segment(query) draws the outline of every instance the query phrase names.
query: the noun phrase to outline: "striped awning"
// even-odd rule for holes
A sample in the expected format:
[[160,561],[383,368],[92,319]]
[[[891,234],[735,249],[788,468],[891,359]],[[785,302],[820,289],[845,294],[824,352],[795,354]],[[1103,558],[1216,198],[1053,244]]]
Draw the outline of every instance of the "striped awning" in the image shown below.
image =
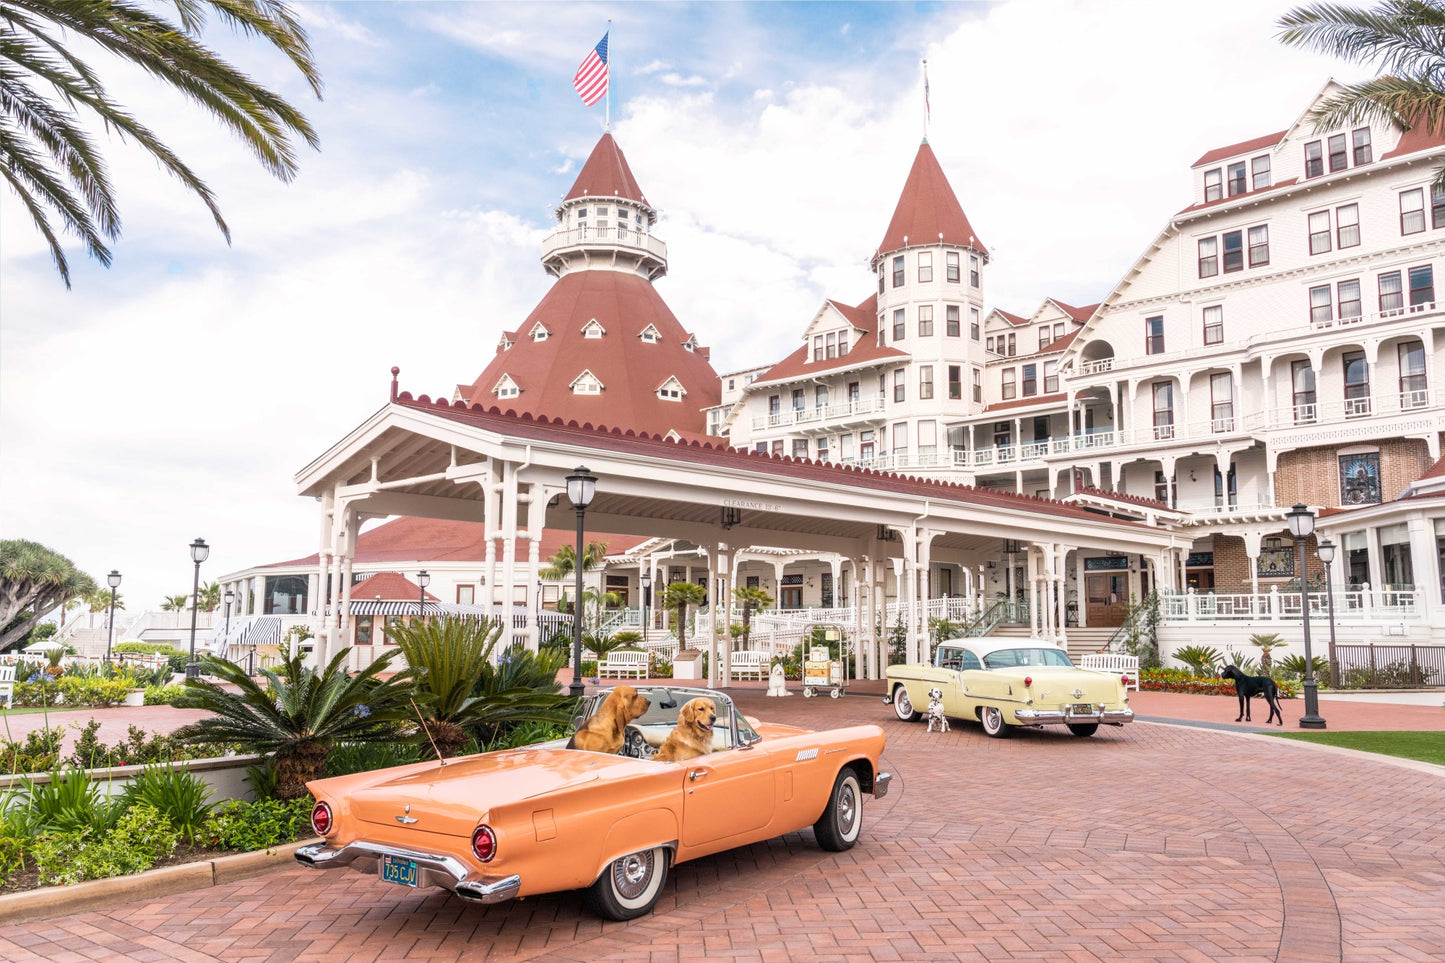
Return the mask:
[[[384,616],[416,616],[418,612],[418,603],[414,601],[376,600],[353,600],[350,604],[351,614],[355,616],[379,615]],[[426,615],[454,615],[478,618],[497,618],[503,615],[503,606],[499,603],[489,611],[485,605],[474,605],[428,602],[425,607]],[[540,625],[547,626],[571,625],[572,616],[549,611],[543,611],[532,615]],[[513,606],[512,619],[514,628],[525,626],[529,616],[528,610],[521,606]],[[328,606],[327,615],[331,614]]]
[[280,645],[282,630],[282,618],[278,616],[260,616],[254,620],[243,635],[234,644],[249,646]]

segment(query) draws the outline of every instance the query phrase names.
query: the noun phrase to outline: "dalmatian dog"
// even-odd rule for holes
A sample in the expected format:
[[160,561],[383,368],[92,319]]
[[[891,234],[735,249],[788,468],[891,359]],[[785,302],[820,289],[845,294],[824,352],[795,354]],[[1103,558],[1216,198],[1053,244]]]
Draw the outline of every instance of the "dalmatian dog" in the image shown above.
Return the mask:
[[934,731],[936,724],[940,733],[949,731],[949,722],[944,713],[941,690],[935,687],[929,690],[928,721],[928,732]]

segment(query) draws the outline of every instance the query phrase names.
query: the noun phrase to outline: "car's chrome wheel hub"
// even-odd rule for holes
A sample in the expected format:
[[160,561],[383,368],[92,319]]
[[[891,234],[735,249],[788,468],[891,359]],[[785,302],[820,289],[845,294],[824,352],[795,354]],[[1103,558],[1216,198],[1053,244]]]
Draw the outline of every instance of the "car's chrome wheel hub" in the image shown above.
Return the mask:
[[636,898],[644,892],[652,875],[653,867],[653,858],[652,851],[642,853],[635,853],[617,860],[614,864],[614,882],[619,895],[626,899]]
[[850,784],[842,787],[839,797],[837,812],[839,830],[846,836],[850,834],[857,817],[857,800],[852,785]]

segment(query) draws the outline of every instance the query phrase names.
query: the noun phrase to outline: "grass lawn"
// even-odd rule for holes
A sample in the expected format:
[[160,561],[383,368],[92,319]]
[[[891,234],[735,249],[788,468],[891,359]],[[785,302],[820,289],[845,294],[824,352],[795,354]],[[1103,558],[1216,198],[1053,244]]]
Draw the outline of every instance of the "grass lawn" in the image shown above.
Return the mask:
[[[48,710],[41,707],[30,707],[28,708],[20,708],[6,709],[0,708],[0,718],[16,715],[42,713]],[[52,707],[47,711],[56,712],[62,711],[61,708]]]
[[1317,731],[1289,733],[1271,732],[1272,736],[1384,754],[1445,766],[1445,735],[1439,732],[1397,731],[1365,732],[1335,732]]

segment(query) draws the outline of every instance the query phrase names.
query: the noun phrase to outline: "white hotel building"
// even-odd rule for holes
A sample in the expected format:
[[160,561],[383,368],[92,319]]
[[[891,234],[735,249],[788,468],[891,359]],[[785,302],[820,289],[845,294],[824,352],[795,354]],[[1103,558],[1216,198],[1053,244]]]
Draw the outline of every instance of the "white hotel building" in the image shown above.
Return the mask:
[[[1445,394],[1438,385],[1445,318],[1437,306],[1434,271],[1445,250],[1445,199],[1429,187],[1445,141],[1399,123],[1315,132],[1309,104],[1288,129],[1207,152],[1194,165],[1194,193],[1098,305],[1077,306],[1050,298],[1026,315],[989,305],[987,225],[972,225],[927,141],[921,145],[872,260],[869,287],[819,305],[790,356],[718,376],[699,337],[676,319],[651,284],[668,269],[666,245],[651,233],[657,217],[613,138],[604,134],[561,204],[541,261],[557,282],[526,320],[499,334],[496,353],[475,381],[458,385],[449,405],[529,421],[557,419],[676,444],[679,462],[696,462],[711,443],[769,456],[782,476],[833,478],[816,463],[840,463],[984,490],[937,489],[941,494],[1038,514],[1037,528],[959,536],[931,556],[924,542],[889,560],[885,528],[833,552],[737,542],[729,509],[718,532],[696,526],[619,541],[598,581],[638,605],[643,570],[657,587],[679,579],[763,587],[786,610],[847,609],[863,625],[859,598],[918,601],[963,596],[970,616],[1000,597],[1033,600],[1032,629],[1095,647],[1123,622],[1129,601],[1163,589],[1163,648],[1197,641],[1237,648],[1252,631],[1277,631],[1293,645],[1301,635],[1299,577],[1285,515],[1298,502],[1319,514],[1305,551],[1310,607],[1321,619],[1327,602],[1316,545],[1327,537],[1339,548],[1329,578],[1343,643],[1445,643],[1442,549],[1445,544]],[[475,560],[449,554],[442,599],[506,599],[530,611],[551,600],[536,579],[548,530],[513,475],[499,508],[489,501]],[[362,562],[368,536],[338,500],[328,513],[320,558],[297,560],[292,606],[299,616],[341,597],[340,642],[355,634],[347,587],[372,571],[434,564],[430,535]],[[1076,519],[1102,515],[1166,534],[1147,551],[1102,537],[1076,538]],[[412,482],[386,481],[372,460],[369,515],[402,514],[380,491]],[[271,612],[273,591],[244,592],[247,619]],[[227,584],[260,586],[271,565],[226,575]],[[481,521],[482,506],[462,503],[435,518]],[[416,492],[451,492],[444,482],[418,474]],[[909,639],[920,638],[927,620],[912,612]],[[336,492],[362,492],[364,471]]]

